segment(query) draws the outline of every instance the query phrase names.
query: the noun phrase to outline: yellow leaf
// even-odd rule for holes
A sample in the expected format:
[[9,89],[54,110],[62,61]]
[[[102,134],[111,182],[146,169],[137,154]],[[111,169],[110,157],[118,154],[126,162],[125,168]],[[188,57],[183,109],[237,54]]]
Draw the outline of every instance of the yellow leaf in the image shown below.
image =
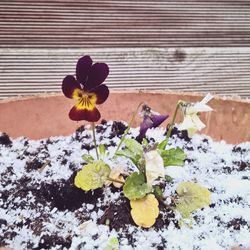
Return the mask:
[[90,163],[84,166],[83,169],[78,172],[74,180],[74,182],[75,186],[84,190],[85,191],[93,190],[102,187],[106,181],[110,173],[110,168],[107,164],[100,160],[92,163]]
[[131,200],[130,203],[132,209],[131,212],[132,217],[135,223],[139,226],[146,228],[153,226],[159,214],[159,210],[158,205],[159,205],[158,201],[153,194],[149,194],[144,197],[140,199],[135,200]]
[[206,187],[204,187],[197,183],[187,182],[183,182],[178,185],[178,186],[176,190],[178,194],[179,198],[176,208],[181,214],[183,218],[190,218],[191,213],[196,210],[204,207],[209,205],[211,202],[211,195],[209,191]]

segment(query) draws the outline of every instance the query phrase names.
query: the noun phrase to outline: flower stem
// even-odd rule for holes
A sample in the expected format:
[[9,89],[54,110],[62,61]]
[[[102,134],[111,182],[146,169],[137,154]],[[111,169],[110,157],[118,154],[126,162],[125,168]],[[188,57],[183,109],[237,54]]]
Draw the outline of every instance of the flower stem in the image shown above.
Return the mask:
[[136,114],[137,114],[140,107],[143,103],[142,101],[137,107],[135,111],[134,111],[132,116],[129,122],[127,129],[125,130],[123,135],[118,145],[114,155],[116,155],[116,154],[120,148],[125,138],[128,133],[135,118]]
[[93,141],[95,146],[96,156],[98,160],[99,158],[99,156],[96,142],[95,129],[95,124],[96,123],[92,122],[92,126],[93,136]]
[[126,182],[122,181],[108,177],[108,180],[114,182],[121,183],[119,184],[124,184]]
[[173,117],[173,118],[168,129],[168,131],[166,136],[166,140],[168,143],[168,140],[171,134],[175,121],[177,114],[179,108],[182,103],[182,101],[178,101],[176,107]]

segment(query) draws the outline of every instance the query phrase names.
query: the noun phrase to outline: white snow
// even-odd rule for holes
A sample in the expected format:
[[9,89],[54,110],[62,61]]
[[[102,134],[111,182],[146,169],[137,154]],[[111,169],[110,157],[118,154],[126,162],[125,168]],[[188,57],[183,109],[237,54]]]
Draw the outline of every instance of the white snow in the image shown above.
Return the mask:
[[[41,235],[34,235],[31,230],[25,224],[22,228],[17,227],[12,230],[17,233],[13,240],[6,239],[5,243],[15,249],[27,249],[27,242],[32,242],[37,246],[42,235],[54,233],[64,238],[72,237],[71,249],[105,249],[110,238],[118,237],[120,250],[139,249],[156,249],[156,245],[162,246],[162,239],[166,241],[165,249],[178,249],[191,250],[195,249],[210,250],[229,249],[234,246],[250,247],[250,172],[249,167],[243,171],[234,170],[230,173],[224,170],[228,167],[232,169],[237,167],[237,162],[243,161],[250,164],[250,141],[237,145],[243,152],[232,152],[234,145],[227,144],[223,141],[214,143],[210,137],[201,135],[194,135],[190,143],[174,136],[169,142],[168,148],[179,147],[184,149],[190,162],[186,161],[184,167],[167,167],[164,173],[174,178],[173,182],[167,186],[164,192],[165,196],[173,195],[178,184],[183,181],[194,181],[209,188],[212,192],[212,202],[215,206],[202,209],[192,214],[198,219],[194,220],[191,227],[184,226],[180,229],[176,228],[172,222],[168,227],[157,232],[154,228],[146,230],[130,225],[127,230],[135,240],[133,248],[130,244],[123,229],[118,232],[114,230],[110,231],[108,226],[102,225],[97,225],[97,221],[104,213],[100,205],[108,206],[111,202],[118,202],[120,192],[112,193],[109,188],[105,189],[102,204],[96,204],[98,211],[94,211],[94,204],[83,204],[77,212],[86,214],[90,217],[89,221],[80,221],[75,212],[69,211],[59,211],[55,208],[50,208],[49,204],[42,209],[51,216],[42,222],[43,230]],[[48,156],[42,146],[46,140],[35,141],[29,140],[29,145],[24,145],[26,139],[20,138],[13,140],[12,148],[0,145],[0,219],[7,220],[7,225],[0,224],[0,236],[4,234],[7,228],[19,222],[24,222],[28,219],[37,220],[41,214],[30,207],[35,201],[32,193],[28,192],[23,209],[10,207],[6,208],[4,200],[4,191],[15,190],[15,182],[25,175],[30,178],[32,185],[44,182],[50,183],[62,179],[68,179],[73,172],[69,167],[72,163],[80,170],[85,163],[81,156],[89,151],[81,149],[82,144],[92,144],[92,133],[88,130],[84,130],[81,135],[83,139],[79,142],[72,139],[76,134],[66,137],[58,137],[50,138],[53,143],[47,145],[49,154]],[[39,157],[50,162],[41,172],[37,171],[26,172],[25,166],[30,160],[36,158],[34,154],[39,149]],[[133,169],[133,164],[123,157],[117,158],[115,163],[110,161],[116,148],[110,145],[109,149],[110,155],[103,160],[113,167],[122,165],[126,169]],[[164,139],[164,129],[158,128],[147,130],[147,137],[159,142]],[[97,134],[97,144],[110,144],[109,136],[112,122],[108,122],[105,134]],[[226,225],[235,219],[243,219],[246,225],[240,225],[239,231]],[[70,155],[65,155],[67,161],[66,165],[61,164],[60,157],[64,154],[64,150],[70,151]],[[21,202],[21,198],[16,198],[12,195],[6,199],[13,199],[12,202],[17,204]],[[137,128],[131,130],[128,136],[132,137],[137,135],[139,130]],[[13,167],[14,173],[7,172],[8,167]],[[95,158],[95,150],[90,150],[90,154]],[[111,141],[118,143],[120,139],[116,137]],[[166,203],[170,204],[172,200],[168,198]],[[229,201],[240,198],[239,202]],[[201,142],[204,138],[208,142]],[[191,146],[194,150],[188,150]],[[25,153],[31,155],[26,157]]]

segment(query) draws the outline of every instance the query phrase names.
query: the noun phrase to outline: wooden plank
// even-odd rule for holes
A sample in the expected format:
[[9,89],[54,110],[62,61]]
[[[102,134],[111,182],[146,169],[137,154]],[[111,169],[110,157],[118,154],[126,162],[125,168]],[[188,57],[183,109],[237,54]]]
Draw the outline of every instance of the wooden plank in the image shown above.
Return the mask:
[[81,0],[74,1],[68,0],[43,0],[39,1],[29,0],[0,0],[0,47],[19,48],[99,48],[106,47],[110,48],[119,47],[131,48],[136,47],[159,47],[163,48],[170,47],[236,47],[244,47],[250,45],[250,4],[249,0],[234,1],[230,0],[194,0],[190,1],[158,0]]
[[110,74],[107,80],[107,84],[112,88],[125,89],[165,89],[186,91],[207,92],[208,91],[222,95],[239,95],[243,97],[250,97],[250,48],[193,48],[171,49],[133,48],[135,49],[22,49],[0,49],[0,98],[5,98],[20,95],[29,95],[44,92],[60,92],[61,82],[64,76],[68,74],[74,74],[77,59],[84,54],[90,54],[94,61],[103,61],[109,64],[110,70]]

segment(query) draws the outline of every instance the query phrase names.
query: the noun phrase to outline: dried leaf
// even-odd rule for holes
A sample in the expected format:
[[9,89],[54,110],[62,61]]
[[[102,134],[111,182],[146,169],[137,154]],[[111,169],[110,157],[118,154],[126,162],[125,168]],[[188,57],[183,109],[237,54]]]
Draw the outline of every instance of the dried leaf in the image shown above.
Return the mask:
[[133,219],[135,223],[139,226],[146,228],[153,226],[159,214],[159,210],[158,205],[159,205],[158,201],[153,194],[148,194],[148,195],[141,199],[134,200],[130,201],[131,209],[132,207],[131,214]]
[[[110,173],[109,178],[120,181],[124,182],[125,181],[122,175],[123,174],[125,173],[124,169],[122,167],[118,166],[118,167],[113,168]],[[113,182],[109,180],[107,180],[105,184],[109,186],[109,184],[110,186],[112,182],[114,186],[118,188],[121,188],[123,185],[124,184],[120,183],[113,181]]]

